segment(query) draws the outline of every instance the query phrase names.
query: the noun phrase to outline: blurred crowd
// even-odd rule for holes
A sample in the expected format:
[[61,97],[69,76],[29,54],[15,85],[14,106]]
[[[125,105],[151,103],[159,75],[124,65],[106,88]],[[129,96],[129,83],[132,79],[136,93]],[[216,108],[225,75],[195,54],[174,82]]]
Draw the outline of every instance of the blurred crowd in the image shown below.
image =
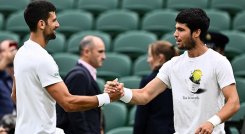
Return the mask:
[[10,134],[14,133],[15,121],[16,116],[15,111],[15,105],[12,100],[11,97],[12,90],[13,76],[13,60],[18,48],[18,43],[12,40],[5,40],[0,43],[0,108],[1,106],[0,113],[0,130],[1,134],[4,133],[2,134],[9,132],[9,134]]

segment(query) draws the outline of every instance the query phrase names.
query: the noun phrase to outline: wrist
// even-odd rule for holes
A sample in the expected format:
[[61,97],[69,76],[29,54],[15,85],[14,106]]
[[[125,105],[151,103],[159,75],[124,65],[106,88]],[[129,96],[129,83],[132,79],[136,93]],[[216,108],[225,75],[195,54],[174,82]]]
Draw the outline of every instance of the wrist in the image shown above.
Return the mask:
[[97,95],[96,96],[98,100],[98,104],[99,102],[98,107],[104,106],[102,105],[106,104],[109,104],[110,102],[110,98],[108,93],[105,93]]
[[132,90],[127,88],[122,89],[124,90],[124,96],[120,98],[120,100],[126,103],[129,103],[131,101],[133,94],[132,95]]
[[219,116],[215,115],[213,116],[209,119],[208,118],[208,122],[209,122],[215,127],[221,123],[221,120]]

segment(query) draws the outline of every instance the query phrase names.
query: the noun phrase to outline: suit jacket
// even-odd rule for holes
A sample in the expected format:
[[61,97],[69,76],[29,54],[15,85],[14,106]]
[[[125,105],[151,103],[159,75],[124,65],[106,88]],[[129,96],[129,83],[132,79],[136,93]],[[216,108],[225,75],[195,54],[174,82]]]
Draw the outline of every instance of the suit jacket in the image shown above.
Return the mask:
[[[64,110],[58,106],[57,109],[57,126],[62,128],[66,134],[100,134],[101,124],[101,110],[100,108],[96,108],[82,112],[68,112],[64,114]],[[77,63],[77,64],[67,75],[64,79],[64,81],[68,88],[70,93],[74,95],[82,95],[91,96],[96,95],[101,93],[99,87],[87,69],[81,64]],[[65,115],[65,120],[67,121],[62,121],[62,119]]]
[[[173,112],[172,91],[170,89],[166,89],[163,93],[160,94],[150,102],[148,104],[144,105],[138,105],[136,110],[135,119],[134,130],[134,134],[172,134],[176,131],[174,131]],[[153,79],[155,78],[158,72],[158,70],[154,70],[151,74],[141,80],[140,87],[141,88],[143,87]]]

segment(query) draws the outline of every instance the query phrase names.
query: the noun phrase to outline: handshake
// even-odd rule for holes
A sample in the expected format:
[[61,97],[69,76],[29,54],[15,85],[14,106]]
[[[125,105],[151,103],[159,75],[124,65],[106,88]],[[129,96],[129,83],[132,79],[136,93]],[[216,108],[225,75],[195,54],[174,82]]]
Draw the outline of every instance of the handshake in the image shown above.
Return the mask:
[[124,88],[124,84],[123,83],[119,83],[117,77],[115,80],[111,81],[107,81],[105,85],[104,86],[104,93],[102,94],[96,95],[98,99],[99,103],[99,107],[103,106],[105,104],[109,104],[111,102],[116,101],[120,99],[120,100],[125,102],[126,103],[130,102],[130,101],[132,98],[132,93],[131,89]]

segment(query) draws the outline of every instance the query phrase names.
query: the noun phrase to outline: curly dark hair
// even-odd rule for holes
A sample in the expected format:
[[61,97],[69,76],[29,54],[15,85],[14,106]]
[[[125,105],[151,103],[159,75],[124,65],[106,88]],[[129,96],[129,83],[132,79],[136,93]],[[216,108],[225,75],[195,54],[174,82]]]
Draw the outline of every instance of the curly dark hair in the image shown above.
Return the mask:
[[180,12],[177,16],[175,20],[176,22],[186,24],[188,28],[190,28],[192,34],[194,30],[200,29],[201,31],[200,38],[203,42],[209,28],[210,20],[206,13],[202,9],[198,8],[188,8],[190,9],[185,9]]
[[24,17],[26,22],[29,27],[30,31],[31,31],[35,32],[37,29],[37,24],[39,20],[42,20],[46,22],[47,24],[47,20],[49,16],[49,12],[56,12],[56,8],[51,2],[44,0],[34,0],[36,1],[31,1],[26,8],[24,12]]

